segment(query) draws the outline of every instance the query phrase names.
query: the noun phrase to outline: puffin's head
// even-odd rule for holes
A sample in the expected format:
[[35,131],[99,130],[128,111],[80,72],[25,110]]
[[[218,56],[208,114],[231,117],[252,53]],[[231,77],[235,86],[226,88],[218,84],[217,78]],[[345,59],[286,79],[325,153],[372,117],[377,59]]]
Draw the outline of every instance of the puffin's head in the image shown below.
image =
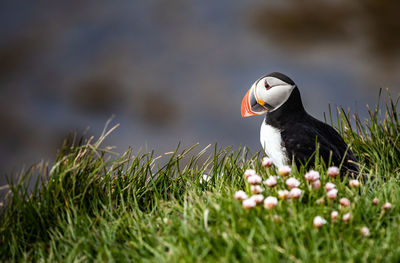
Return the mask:
[[242,101],[241,108],[241,113],[243,117],[247,117],[251,116],[264,114],[264,113],[276,110],[286,102],[290,96],[296,85],[290,78],[283,74],[278,72],[274,72],[264,76],[257,80],[248,91],[244,97]]

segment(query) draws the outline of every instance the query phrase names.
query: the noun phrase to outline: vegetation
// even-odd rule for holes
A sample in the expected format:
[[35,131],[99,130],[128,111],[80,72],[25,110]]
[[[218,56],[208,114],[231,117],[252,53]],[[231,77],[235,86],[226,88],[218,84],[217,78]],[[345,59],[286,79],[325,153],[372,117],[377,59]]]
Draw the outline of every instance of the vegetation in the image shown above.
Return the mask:
[[[330,261],[387,261],[398,262],[400,258],[399,238],[400,234],[400,141],[398,115],[396,111],[398,100],[389,98],[382,113],[378,106],[370,111],[369,120],[363,121],[341,109],[337,109],[338,121],[336,126],[359,160],[362,172],[367,179],[356,189],[349,187],[348,179],[328,178],[326,172],[328,165],[315,158],[315,168],[321,175],[322,186],[329,180],[336,184],[339,197],[348,197],[352,203],[349,209],[353,218],[347,223],[339,220],[334,224],[329,218],[330,212],[335,209],[341,213],[338,202],[326,199],[324,189],[312,190],[304,179],[305,167],[292,167],[292,175],[301,182],[304,191],[299,200],[281,201],[270,211],[261,206],[249,210],[243,209],[241,203],[233,198],[236,191],[243,189],[249,193],[249,188],[243,174],[246,169],[253,168],[265,179],[271,174],[276,174],[275,168],[265,169],[261,164],[262,153],[252,154],[246,147],[235,150],[229,148],[221,149],[215,144],[212,154],[209,147],[196,153],[196,147],[184,150],[177,149],[164,155],[168,160],[161,162],[152,152],[136,154],[130,149],[120,156],[114,155],[109,147],[101,148],[102,141],[113,129],[104,133],[98,141],[69,138],[60,150],[56,162],[50,167],[43,162],[22,173],[17,182],[9,182],[10,191],[0,216],[0,259],[6,261],[106,261],[174,262],[291,261],[299,262]],[[328,222],[318,229],[313,226],[313,220],[317,215],[325,218]],[[392,202],[392,208],[389,212],[381,209],[384,202]],[[365,236],[360,233],[361,227],[368,227],[371,235]],[[263,194],[276,196],[274,190],[268,188]],[[371,205],[374,197],[380,200],[378,206]],[[279,181],[278,188],[284,189],[284,181]],[[325,197],[323,204],[316,201]]]

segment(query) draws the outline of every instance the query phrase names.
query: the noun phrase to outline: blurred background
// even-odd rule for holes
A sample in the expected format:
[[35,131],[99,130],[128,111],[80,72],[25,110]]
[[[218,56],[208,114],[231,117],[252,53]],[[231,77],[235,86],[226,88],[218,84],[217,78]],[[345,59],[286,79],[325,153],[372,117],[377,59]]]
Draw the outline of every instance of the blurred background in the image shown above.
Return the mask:
[[1,184],[5,184],[5,177],[41,160],[53,160],[64,138],[71,132],[76,131],[81,135],[89,127],[88,135],[99,136],[107,120],[115,114],[113,122],[122,124],[109,138],[106,145],[116,145],[116,152],[123,152],[131,145],[135,151],[155,149],[157,154],[173,150],[180,141],[184,147],[199,142],[202,147],[217,142],[221,147],[245,145],[254,151],[260,150],[259,129],[263,117],[241,119],[240,106],[242,97],[255,80],[267,72],[279,71],[291,77],[299,86],[306,109],[321,121],[329,105],[350,108],[366,118],[366,104],[377,105],[379,89],[388,89],[394,97],[400,93],[400,20],[398,16],[400,2],[395,0],[369,0],[357,1],[331,0],[245,1],[241,0],[203,1],[170,0],[124,1],[9,1],[0,2],[0,150]]

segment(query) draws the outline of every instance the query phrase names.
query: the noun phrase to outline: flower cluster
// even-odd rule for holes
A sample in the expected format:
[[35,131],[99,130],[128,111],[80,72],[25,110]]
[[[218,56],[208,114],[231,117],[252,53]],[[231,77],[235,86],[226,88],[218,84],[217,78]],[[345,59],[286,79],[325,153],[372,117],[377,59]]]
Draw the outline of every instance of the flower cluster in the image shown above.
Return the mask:
[[[244,190],[237,191],[234,196],[237,200],[241,202],[244,209],[250,210],[262,204],[266,210],[273,210],[276,206],[283,207],[284,202],[293,202],[298,199],[302,198],[303,192],[307,192],[310,197],[306,200],[311,200],[316,197],[318,205],[326,205],[331,208],[330,213],[324,219],[323,215],[316,215],[311,224],[317,229],[322,228],[329,220],[332,225],[340,220],[346,224],[352,220],[352,210],[355,206],[358,190],[339,192],[335,184],[335,181],[339,174],[339,169],[336,167],[329,167],[324,178],[318,171],[310,170],[305,174],[303,179],[293,176],[291,168],[287,166],[280,167],[275,175],[271,175],[270,170],[273,164],[271,159],[266,157],[262,161],[262,166],[266,168],[268,177],[263,181],[262,177],[253,169],[249,169],[244,172],[244,177],[248,184],[247,190],[251,193],[250,197]],[[362,183],[355,179],[353,179],[348,182],[349,189],[353,188],[358,189]],[[365,226],[360,229],[360,233],[364,236],[369,236],[371,231]],[[389,202],[382,205],[382,211],[387,212],[391,210],[392,206]],[[373,206],[378,206],[379,201],[376,197],[372,202]],[[350,193],[350,199],[343,195]],[[319,190],[323,184],[323,191]],[[273,218],[278,216],[273,214]],[[336,181],[337,184],[342,181]],[[354,198],[356,200],[349,201]]]

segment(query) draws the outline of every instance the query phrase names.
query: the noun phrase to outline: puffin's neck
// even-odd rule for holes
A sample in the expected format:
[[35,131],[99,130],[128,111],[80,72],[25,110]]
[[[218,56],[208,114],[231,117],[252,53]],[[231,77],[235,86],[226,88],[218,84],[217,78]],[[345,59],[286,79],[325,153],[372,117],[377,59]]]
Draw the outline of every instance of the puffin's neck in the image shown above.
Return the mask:
[[266,124],[278,128],[282,128],[286,125],[291,124],[289,123],[294,122],[300,118],[306,116],[307,114],[303,106],[301,98],[300,93],[297,87],[295,87],[287,101],[277,109],[273,111],[266,114],[265,121]]

